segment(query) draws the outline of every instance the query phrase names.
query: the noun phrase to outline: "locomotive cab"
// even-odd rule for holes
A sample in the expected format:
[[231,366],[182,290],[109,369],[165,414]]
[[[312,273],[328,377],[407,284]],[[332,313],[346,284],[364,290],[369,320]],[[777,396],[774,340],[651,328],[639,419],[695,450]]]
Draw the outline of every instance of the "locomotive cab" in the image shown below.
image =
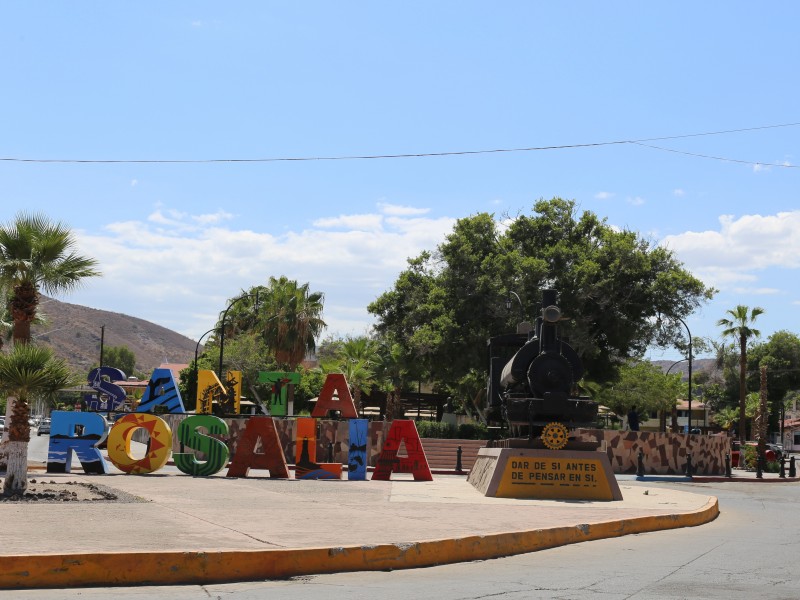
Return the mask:
[[[494,337],[489,340],[490,362],[489,382],[487,391],[491,414],[512,426],[527,426],[530,439],[537,436],[548,423],[559,422],[570,428],[593,426],[597,415],[597,404],[589,399],[580,397],[577,391],[577,383],[583,375],[583,367],[577,352],[560,337],[558,323],[561,318],[561,312],[556,303],[556,291],[546,289],[543,293],[541,314],[536,320],[535,326],[529,335],[513,334]],[[506,361],[503,355],[515,350],[513,356]]]

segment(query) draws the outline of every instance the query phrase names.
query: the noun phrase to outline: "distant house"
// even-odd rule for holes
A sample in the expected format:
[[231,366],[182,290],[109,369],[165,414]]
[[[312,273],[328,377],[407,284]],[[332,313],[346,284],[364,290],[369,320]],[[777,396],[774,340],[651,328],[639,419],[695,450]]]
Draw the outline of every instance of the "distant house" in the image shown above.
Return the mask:
[[[703,403],[698,401],[693,401],[691,408],[691,428],[705,430],[710,424],[709,408]],[[678,431],[687,431],[689,428],[689,409],[688,400],[678,400],[675,408]],[[656,410],[649,414],[647,420],[643,419],[640,425],[640,429],[644,431],[659,431],[659,415]],[[668,414],[666,418],[667,429],[670,429],[672,425],[672,415]]]
[[790,418],[784,420],[783,428],[784,434],[783,444],[785,449],[788,451],[800,451],[800,418]]

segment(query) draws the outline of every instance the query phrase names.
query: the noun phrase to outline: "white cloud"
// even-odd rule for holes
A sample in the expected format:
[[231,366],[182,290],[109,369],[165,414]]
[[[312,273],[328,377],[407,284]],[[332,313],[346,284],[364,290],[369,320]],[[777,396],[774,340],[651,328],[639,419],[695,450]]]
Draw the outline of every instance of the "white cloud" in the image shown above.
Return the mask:
[[313,222],[313,226],[327,229],[334,228],[356,229],[362,231],[373,231],[382,229],[383,217],[377,214],[362,214],[358,215],[341,215],[337,217],[320,218]]
[[781,290],[775,288],[761,287],[735,287],[730,290],[737,294],[758,295],[776,295],[781,293]]
[[423,215],[429,213],[431,209],[425,208],[421,208],[385,203],[378,203],[378,208],[383,214],[395,216],[402,216]]
[[284,275],[310,284],[312,289],[324,292],[326,296],[325,318],[329,325],[327,334],[363,333],[373,322],[366,310],[367,305],[392,285],[409,258],[436,247],[452,229],[455,219],[418,216],[427,209],[408,210],[405,215],[343,215],[316,220],[308,229],[275,234],[235,228],[220,223],[234,218],[223,211],[206,215],[193,215],[160,207],[143,220],[111,223],[101,233],[83,232],[78,233],[81,252],[98,258],[103,276],[92,280],[66,300],[97,308],[121,312],[153,321],[194,338],[212,326],[225,302],[243,289],[266,282],[269,276]]
[[684,190],[680,188],[677,188],[673,190],[673,195],[677,197],[681,197],[685,196],[685,192]]
[[600,200],[604,200],[609,199],[615,196],[615,194],[611,192],[608,192],[602,191],[595,194],[594,198]]
[[[720,228],[715,231],[689,232],[664,238],[663,245],[675,251],[677,256],[697,275],[707,283],[716,287],[725,288],[736,282],[756,282],[758,272],[770,268],[799,269],[800,263],[800,210],[767,215],[746,215],[736,218],[730,215],[723,215],[719,218]],[[770,293],[771,288],[762,288],[761,293]],[[760,288],[748,287],[750,291]]]
[[642,198],[638,196],[635,197],[626,199],[628,203],[634,206],[639,206],[645,204],[645,200]]
[[130,182],[130,186],[133,187],[137,186],[139,182],[138,181],[137,179],[132,179]]

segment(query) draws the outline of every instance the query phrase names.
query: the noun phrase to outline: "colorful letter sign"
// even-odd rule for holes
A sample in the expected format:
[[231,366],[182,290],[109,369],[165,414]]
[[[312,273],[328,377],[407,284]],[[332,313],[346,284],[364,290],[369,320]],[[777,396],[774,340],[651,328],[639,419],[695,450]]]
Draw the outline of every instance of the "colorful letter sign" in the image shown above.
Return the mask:
[[196,404],[196,413],[201,414],[212,414],[213,410],[213,404],[217,403],[219,411],[225,414],[240,414],[241,388],[241,371],[227,371],[226,386],[221,382],[214,371],[203,369],[198,372]]
[[96,390],[96,394],[86,394],[85,398],[88,410],[93,411],[104,411],[121,410],[124,404],[126,397],[125,389],[112,382],[125,380],[125,373],[119,369],[105,366],[101,366],[93,369],[88,376],[88,382],[91,387]]
[[[164,420],[154,415],[145,413],[129,413],[118,420],[110,430],[107,445],[109,458],[116,467],[125,473],[134,474],[150,473],[163,467],[168,461],[171,451],[172,433],[170,428]],[[141,428],[147,430],[151,436],[144,459],[136,459],[131,454],[131,442],[134,431]]]
[[96,446],[105,437],[107,424],[103,416],[97,413],[55,411],[51,412],[51,428],[47,464],[47,472],[54,473],[71,473],[72,451],[76,453],[85,473],[104,474],[108,472],[108,465]]
[[[391,425],[378,460],[372,479],[377,480],[389,480],[392,472],[403,473],[412,473],[415,480],[432,481],[432,476],[414,421],[410,420],[394,420]],[[399,456],[401,442],[405,445],[407,456]]]
[[165,412],[172,413],[186,413],[179,390],[174,378],[172,371],[168,369],[158,368],[153,371],[143,397],[136,409],[136,412],[152,412],[155,406],[165,406]]
[[270,415],[275,416],[288,416],[289,393],[290,386],[299,384],[300,380],[300,374],[295,372],[259,372],[258,383],[270,385],[270,394],[269,405]]
[[366,480],[367,468],[367,449],[368,421],[365,419],[351,419],[349,422],[349,441],[348,464],[348,480]]
[[[282,447],[272,417],[253,417],[248,420],[247,425],[238,443],[236,451],[226,476],[231,477],[247,477],[250,468],[270,470],[270,478],[289,478],[289,473]],[[258,440],[262,441],[263,453],[255,453]]]
[[[206,461],[199,461],[193,453],[189,452],[174,453],[173,458],[176,466],[180,471],[195,476],[209,476],[218,472],[226,466],[229,456],[229,450],[224,441],[209,436],[214,435],[226,435],[230,432],[227,423],[218,417],[210,415],[192,415],[183,420],[178,427],[177,434],[179,442],[192,449],[204,453]],[[197,430],[202,427],[206,429],[207,435]]]
[[[339,412],[340,417],[345,418],[358,418],[358,414],[355,408],[351,394],[344,374],[338,373],[328,374],[321,390],[317,401],[312,413],[312,417],[325,417],[331,410]],[[339,397],[334,400],[334,393]]]

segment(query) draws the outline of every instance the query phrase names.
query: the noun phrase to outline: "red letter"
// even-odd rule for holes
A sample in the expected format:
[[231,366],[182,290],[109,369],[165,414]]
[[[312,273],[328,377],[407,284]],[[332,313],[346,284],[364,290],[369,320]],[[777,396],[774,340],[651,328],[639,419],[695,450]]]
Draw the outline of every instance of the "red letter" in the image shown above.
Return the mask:
[[[248,420],[247,425],[237,445],[236,451],[226,476],[231,477],[247,477],[250,468],[269,470],[271,478],[290,478],[285,458],[272,417],[253,417]],[[263,453],[256,453],[255,448],[260,438],[264,449]]]
[[[344,374],[338,373],[333,374],[328,374],[315,406],[311,415],[313,417],[325,417],[330,410],[334,410],[339,411],[342,418],[359,418],[353,402]],[[338,400],[334,400],[333,396],[334,392],[338,392]]]
[[[413,473],[415,481],[433,481],[432,475],[414,421],[408,420],[394,420],[387,435],[373,475],[371,480],[390,480],[391,472],[406,473]],[[405,443],[407,457],[399,457],[398,453],[401,442]]]

